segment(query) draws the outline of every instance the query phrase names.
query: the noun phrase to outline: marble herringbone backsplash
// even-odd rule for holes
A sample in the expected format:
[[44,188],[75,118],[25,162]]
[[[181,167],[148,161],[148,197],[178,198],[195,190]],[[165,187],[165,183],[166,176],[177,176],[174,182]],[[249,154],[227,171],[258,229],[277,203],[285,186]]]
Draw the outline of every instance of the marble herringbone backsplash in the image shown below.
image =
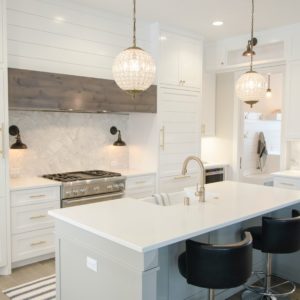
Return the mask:
[[[116,140],[116,136],[112,136],[109,131],[110,127],[114,125],[120,129],[122,133],[122,138],[127,142],[127,131],[128,115],[106,114],[71,113],[51,112],[42,112],[10,111],[9,118],[10,125],[17,125],[20,129],[22,140],[29,148],[26,150],[10,150],[10,171],[12,176],[34,176],[43,174],[81,170],[98,169],[128,168],[128,147],[115,147],[111,144]],[[15,141],[15,137],[10,137],[10,145]]]

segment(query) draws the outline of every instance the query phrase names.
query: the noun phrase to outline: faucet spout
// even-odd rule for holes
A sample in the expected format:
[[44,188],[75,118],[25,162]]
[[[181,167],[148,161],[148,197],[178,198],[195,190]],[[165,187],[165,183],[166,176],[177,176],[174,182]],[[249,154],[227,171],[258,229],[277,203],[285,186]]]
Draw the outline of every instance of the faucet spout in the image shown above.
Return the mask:
[[195,194],[198,198],[200,203],[201,202],[205,202],[205,169],[203,163],[199,157],[195,156],[189,156],[184,160],[182,168],[182,175],[186,175],[187,171],[187,167],[190,161],[196,161],[200,168],[200,178],[198,186],[197,184],[197,189]]

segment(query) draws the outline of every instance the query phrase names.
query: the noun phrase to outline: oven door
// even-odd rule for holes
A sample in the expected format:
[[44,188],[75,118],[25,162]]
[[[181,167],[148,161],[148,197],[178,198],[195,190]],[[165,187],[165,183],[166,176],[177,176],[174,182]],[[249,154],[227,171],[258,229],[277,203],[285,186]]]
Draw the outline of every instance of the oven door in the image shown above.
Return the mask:
[[112,200],[116,199],[121,198],[124,196],[124,192],[115,192],[117,193],[112,193],[97,195],[81,197],[80,198],[64,199],[62,201],[62,208],[63,208],[80,205],[95,203],[105,201]]
[[206,174],[205,183],[207,184],[217,182],[226,180],[225,179],[225,173],[224,168],[216,168],[214,169],[208,169],[206,170]]

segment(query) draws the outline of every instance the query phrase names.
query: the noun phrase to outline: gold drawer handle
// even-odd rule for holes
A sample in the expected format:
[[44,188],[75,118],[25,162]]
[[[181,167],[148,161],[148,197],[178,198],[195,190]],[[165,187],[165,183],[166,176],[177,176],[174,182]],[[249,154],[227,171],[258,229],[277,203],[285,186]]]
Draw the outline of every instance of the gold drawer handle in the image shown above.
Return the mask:
[[48,216],[46,215],[38,215],[36,216],[31,216],[30,218],[31,220],[45,218]]
[[144,181],[140,181],[134,182],[137,184],[142,184],[146,183],[145,179]]
[[39,194],[41,195],[32,195],[29,197],[33,199],[36,198],[43,198],[47,196],[43,194]]
[[282,185],[289,186],[294,186],[294,184],[281,182],[280,184]]
[[30,244],[32,247],[42,245],[48,243],[45,241],[37,241],[39,242],[34,242]]
[[180,176],[175,176],[174,178],[175,180],[179,180],[189,178],[191,178],[191,175],[178,175]]

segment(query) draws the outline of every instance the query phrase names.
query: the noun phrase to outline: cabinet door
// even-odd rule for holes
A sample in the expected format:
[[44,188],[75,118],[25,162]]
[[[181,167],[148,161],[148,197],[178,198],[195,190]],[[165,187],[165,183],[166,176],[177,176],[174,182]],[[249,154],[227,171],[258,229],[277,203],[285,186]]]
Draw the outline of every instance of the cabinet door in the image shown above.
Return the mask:
[[179,85],[179,43],[175,36],[171,34],[167,33],[162,33],[162,37],[160,45],[160,63],[159,80],[160,84],[173,85]]
[[294,62],[290,62],[287,66],[287,79],[286,83],[287,89],[287,96],[286,119],[286,128],[287,132],[286,133],[287,139],[300,139],[300,124],[299,120],[300,104],[300,87],[299,83],[300,73],[300,61],[296,61]]
[[4,108],[5,110],[4,101],[4,83],[3,81],[4,77],[3,72],[0,68],[0,197],[4,197],[5,195],[6,189],[5,185],[6,181],[5,164],[5,139],[6,135],[4,123]]
[[216,98],[215,100],[216,94],[216,74],[214,73],[205,73],[203,77],[202,102],[202,120],[201,135],[204,136],[215,136],[215,106]]
[[[198,92],[175,90],[165,88],[161,88],[159,92],[160,138],[160,162],[159,167],[160,173],[160,177],[180,175],[183,161],[188,155],[200,155],[200,122],[199,118],[200,112],[200,102],[201,98]],[[189,165],[189,171],[197,170],[197,166]]]
[[[4,266],[6,263],[6,238],[5,240],[6,234],[6,211],[5,209],[1,209],[0,211],[0,267]],[[1,198],[0,196],[0,203],[4,203],[5,202],[5,198]]]
[[202,84],[202,46],[200,42],[193,40],[182,38],[180,45],[180,52],[179,63],[180,71],[179,69],[181,83],[184,87],[201,88]]

